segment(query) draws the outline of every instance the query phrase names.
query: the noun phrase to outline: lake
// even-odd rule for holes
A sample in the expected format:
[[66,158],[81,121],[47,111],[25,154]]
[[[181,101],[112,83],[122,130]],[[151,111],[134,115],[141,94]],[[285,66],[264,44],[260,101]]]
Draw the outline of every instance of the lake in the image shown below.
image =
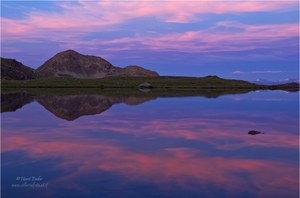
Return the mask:
[[[176,198],[225,197],[298,198],[299,191],[299,94],[282,91],[254,91],[242,94],[198,95],[165,97],[151,96],[151,91],[140,96],[107,96],[99,94],[73,94],[69,95],[14,93],[2,93],[2,198],[48,197],[63,198],[71,197],[132,198]],[[263,132],[255,135],[247,134],[252,130]]]

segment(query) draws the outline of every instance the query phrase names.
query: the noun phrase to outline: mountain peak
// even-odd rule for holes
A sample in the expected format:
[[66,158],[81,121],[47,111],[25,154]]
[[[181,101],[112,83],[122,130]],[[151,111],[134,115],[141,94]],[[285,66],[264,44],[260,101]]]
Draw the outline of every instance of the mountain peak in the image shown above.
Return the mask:
[[38,74],[42,77],[71,77],[88,79],[97,78],[102,78],[108,76],[137,76],[141,77],[152,76],[159,76],[157,73],[143,68],[142,67],[134,66],[126,68],[122,68],[116,67],[104,59],[100,57],[88,55],[84,55],[70,49],[56,54],[37,69]]
[[66,76],[78,78],[99,78],[104,77],[111,72],[112,67],[113,67],[111,63],[100,57],[85,55],[79,53],[73,50],[66,50],[55,55],[47,61],[41,66],[37,70],[39,75],[43,77],[61,77]]
[[75,57],[86,56],[74,50],[68,49],[70,50],[67,50],[60,52],[53,56],[55,57],[52,58],[65,57],[72,57],[77,58]]
[[80,53],[74,50],[70,49],[57,53],[59,54],[63,54],[67,55],[72,54],[78,54],[82,55]]

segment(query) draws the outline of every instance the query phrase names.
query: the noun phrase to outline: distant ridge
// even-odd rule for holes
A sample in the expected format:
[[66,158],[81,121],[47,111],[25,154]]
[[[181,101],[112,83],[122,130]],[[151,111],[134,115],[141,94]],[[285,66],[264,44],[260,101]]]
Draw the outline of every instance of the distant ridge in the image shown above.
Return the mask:
[[121,76],[144,77],[154,77],[159,76],[157,72],[151,71],[138,66],[129,66],[125,68],[116,67],[104,59],[100,57],[81,54],[73,50],[68,50],[59,53],[54,56],[48,60],[36,70],[40,77],[72,77],[86,79],[90,79],[101,78],[111,76]]
[[252,81],[252,83],[262,85],[277,85],[291,83],[298,83],[300,82],[299,79],[293,78],[292,79],[288,78],[287,79],[277,80],[279,81],[274,81],[263,79],[258,79],[254,81]]
[[14,59],[2,58],[1,56],[1,79],[8,80],[26,80],[35,79],[37,74],[36,74],[35,70],[27,66],[26,66],[19,62]]

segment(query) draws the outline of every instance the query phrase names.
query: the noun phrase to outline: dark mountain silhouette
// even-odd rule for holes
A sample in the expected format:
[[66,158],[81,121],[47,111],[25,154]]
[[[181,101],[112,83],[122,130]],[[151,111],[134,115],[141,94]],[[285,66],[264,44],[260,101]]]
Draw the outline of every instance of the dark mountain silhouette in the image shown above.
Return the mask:
[[35,70],[27,66],[26,66],[19,62],[14,59],[2,58],[1,56],[1,79],[10,80],[25,80],[34,79],[36,78],[36,74]]
[[59,53],[54,56],[47,61],[37,69],[37,73],[42,77],[62,77],[67,76],[71,77],[87,79],[100,78],[111,76],[125,76],[148,77],[152,77],[159,76],[156,72],[148,70],[138,66],[129,66],[125,68],[116,67],[104,59],[100,57],[87,55],[83,55],[73,50],[68,50]]

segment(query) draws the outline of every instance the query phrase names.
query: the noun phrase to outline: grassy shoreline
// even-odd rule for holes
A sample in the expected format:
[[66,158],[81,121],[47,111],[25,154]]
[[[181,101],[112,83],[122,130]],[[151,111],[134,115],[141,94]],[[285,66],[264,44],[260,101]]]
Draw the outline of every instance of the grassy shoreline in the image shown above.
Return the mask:
[[274,85],[270,86],[253,84],[246,81],[239,80],[223,79],[216,76],[210,76],[198,78],[196,77],[180,77],[163,76],[159,77],[109,77],[98,79],[86,79],[64,78],[57,78],[39,79],[22,81],[14,80],[1,80],[1,84],[2,90],[7,89],[17,89],[48,88],[57,89],[61,88],[76,89],[80,88],[87,89],[96,89],[100,90],[111,89],[115,89],[125,93],[125,89],[130,92],[129,89],[134,89],[138,91],[139,84],[146,82],[150,83],[152,87],[151,92],[157,93],[172,92],[174,93],[179,92],[214,92],[214,90],[232,90],[229,92],[235,92],[234,90],[246,91],[265,90],[274,90],[299,91],[299,83],[292,83],[280,85]]

